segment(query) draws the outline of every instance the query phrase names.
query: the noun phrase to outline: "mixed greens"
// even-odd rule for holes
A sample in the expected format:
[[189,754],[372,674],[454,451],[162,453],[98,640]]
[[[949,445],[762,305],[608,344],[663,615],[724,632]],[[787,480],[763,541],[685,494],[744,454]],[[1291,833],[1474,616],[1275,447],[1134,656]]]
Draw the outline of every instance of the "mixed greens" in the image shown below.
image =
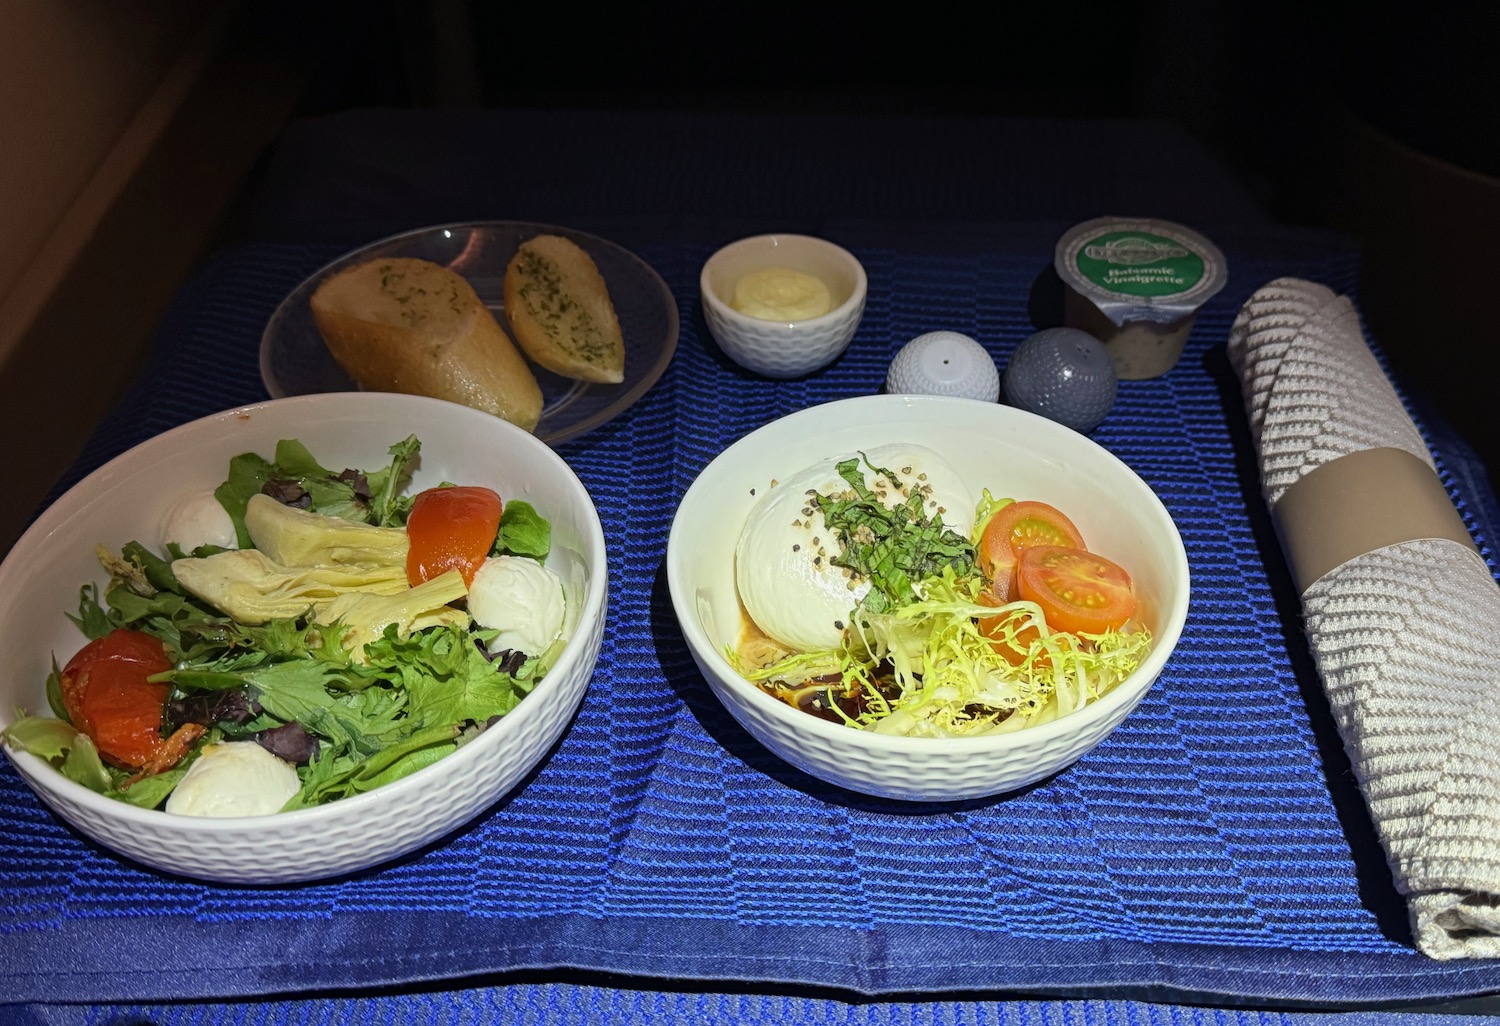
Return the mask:
[[[92,644],[147,634],[164,648],[170,668],[148,674],[137,686],[161,689],[160,738],[187,738],[185,754],[163,769],[111,759],[70,712],[69,680],[55,662],[46,687],[53,717],[22,715],[0,737],[52,763],[69,778],[113,798],[150,809],[160,806],[206,749],[221,742],[252,741],[295,767],[300,785],[283,810],[316,806],[397,780],[451,753],[522,701],[563,649],[561,637],[544,652],[490,652],[487,644],[499,631],[477,627],[464,608],[465,579],[455,570],[414,585],[405,580],[403,528],[414,498],[406,492],[421,443],[411,436],[390,448],[390,464],[370,471],[330,471],[295,440],[282,440],[271,460],[251,453],[234,458],[215,494],[235,525],[239,549],[204,546],[187,553],[173,542],[161,556],[136,540],[115,553],[100,549],[108,585],[83,584],[74,621]],[[506,502],[489,552],[543,560],[551,547],[549,523],[524,501]],[[183,579],[214,566],[238,566],[247,558],[276,571],[222,585],[222,601],[204,601],[206,586],[184,587]],[[275,615],[231,611],[265,600]],[[251,546],[257,537],[293,570]]]

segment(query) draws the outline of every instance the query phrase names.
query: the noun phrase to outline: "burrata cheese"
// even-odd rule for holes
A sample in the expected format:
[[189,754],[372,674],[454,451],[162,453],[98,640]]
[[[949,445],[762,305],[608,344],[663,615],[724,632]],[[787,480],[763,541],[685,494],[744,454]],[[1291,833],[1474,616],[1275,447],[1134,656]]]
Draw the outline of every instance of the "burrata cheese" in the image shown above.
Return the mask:
[[278,812],[301,787],[296,768],[251,740],[209,745],[201,752],[168,798],[164,810],[174,814],[215,818],[268,815]]
[[[761,632],[780,645],[795,651],[817,651],[836,647],[854,609],[869,590],[871,583],[830,561],[842,551],[811,495],[842,493],[850,487],[838,473],[837,464],[859,454],[847,453],[814,464],[777,483],[753,507],[734,552],[736,584],[746,612]],[[973,531],[976,500],[971,490],[943,457],[931,448],[897,442],[864,451],[864,480],[873,492],[889,494],[888,508],[905,502],[908,487],[922,489],[927,515],[940,515],[944,526],[966,537]],[[886,467],[901,480],[891,483],[870,467]]]

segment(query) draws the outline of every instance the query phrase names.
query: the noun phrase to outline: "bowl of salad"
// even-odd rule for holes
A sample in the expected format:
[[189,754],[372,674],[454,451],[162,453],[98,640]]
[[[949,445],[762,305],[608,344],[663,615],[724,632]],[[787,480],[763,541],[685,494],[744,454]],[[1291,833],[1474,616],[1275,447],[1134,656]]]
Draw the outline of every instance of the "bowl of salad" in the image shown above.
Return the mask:
[[876,395],[829,402],[788,415],[745,436],[709,462],[683,496],[668,537],[667,576],[674,609],[694,659],[711,689],[749,734],[785,761],[816,778],[865,795],[919,802],[967,800],[1005,794],[1063,770],[1095,747],[1134,709],[1166,665],[1185,623],[1191,582],[1184,546],[1168,510],[1139,475],[1092,439],[1050,420],[994,402],[928,395]]
[[0,644],[9,666],[0,688],[0,747],[39,799],[76,830],[117,853],[169,874],[234,884],[283,884],[347,874],[379,865],[445,837],[510,793],[543,759],[571,722],[594,670],[605,622],[607,570],[602,527],[587,489],[551,447],[498,418],[441,400],[396,394],[344,393],[273,400],[222,412],[167,431],[98,468],[44,511],[0,565]]

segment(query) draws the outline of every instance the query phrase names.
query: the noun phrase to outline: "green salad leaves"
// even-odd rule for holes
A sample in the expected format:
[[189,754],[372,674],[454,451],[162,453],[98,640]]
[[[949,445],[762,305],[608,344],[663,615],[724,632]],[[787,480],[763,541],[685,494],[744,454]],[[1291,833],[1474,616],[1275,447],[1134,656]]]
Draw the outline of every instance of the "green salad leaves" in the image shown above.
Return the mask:
[[[167,772],[145,775],[105,764],[91,740],[69,722],[56,663],[46,685],[53,717],[23,716],[5,730],[2,740],[51,762],[66,776],[96,791],[147,808],[161,805],[206,744],[251,739],[298,766],[301,789],[284,808],[306,808],[365,791],[403,777],[452,752],[524,699],[558,654],[560,641],[547,652],[491,658],[486,645],[498,632],[475,627],[461,609],[404,633],[395,614],[377,611],[370,625],[351,622],[316,623],[309,613],[252,624],[237,621],[183,588],[172,569],[177,559],[194,559],[174,549],[164,558],[134,541],[118,552],[98,552],[110,579],[103,591],[91,583],[81,587],[74,622],[91,641],[121,629],[147,633],[162,641],[174,666],[149,680],[168,687],[162,733],[189,722],[207,729],[186,759]],[[421,443],[411,436],[390,449],[391,463],[373,471],[330,471],[296,440],[282,440],[270,461],[250,452],[231,460],[226,479],[215,492],[235,523],[242,547],[250,545],[244,514],[253,496],[280,491],[314,513],[385,527],[402,527],[413,498],[404,494]],[[550,525],[528,503],[507,502],[492,553],[544,559],[551,547]],[[404,594],[435,587],[448,595],[446,574],[401,594],[360,596],[365,604],[400,604]]]
[[411,466],[420,452],[420,441],[411,435],[390,448],[391,464],[375,470],[334,472],[320,465],[302,443],[293,439],[278,442],[272,461],[252,452],[231,459],[227,478],[213,493],[234,521],[241,549],[252,545],[243,518],[251,496],[264,493],[271,482],[293,486],[306,496],[306,507],[317,513],[384,527],[401,526],[413,500],[401,492],[409,480]]

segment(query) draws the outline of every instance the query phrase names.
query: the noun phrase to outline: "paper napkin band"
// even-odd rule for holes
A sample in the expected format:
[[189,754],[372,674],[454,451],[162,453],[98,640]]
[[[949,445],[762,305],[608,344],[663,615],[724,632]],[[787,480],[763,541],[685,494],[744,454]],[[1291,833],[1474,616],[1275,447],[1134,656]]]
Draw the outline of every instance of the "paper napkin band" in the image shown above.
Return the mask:
[[1272,510],[1276,531],[1300,594],[1322,576],[1351,559],[1396,543],[1423,538],[1450,539],[1478,551],[1438,476],[1428,464],[1404,449],[1381,447],[1352,452],[1313,469],[1287,488]]

